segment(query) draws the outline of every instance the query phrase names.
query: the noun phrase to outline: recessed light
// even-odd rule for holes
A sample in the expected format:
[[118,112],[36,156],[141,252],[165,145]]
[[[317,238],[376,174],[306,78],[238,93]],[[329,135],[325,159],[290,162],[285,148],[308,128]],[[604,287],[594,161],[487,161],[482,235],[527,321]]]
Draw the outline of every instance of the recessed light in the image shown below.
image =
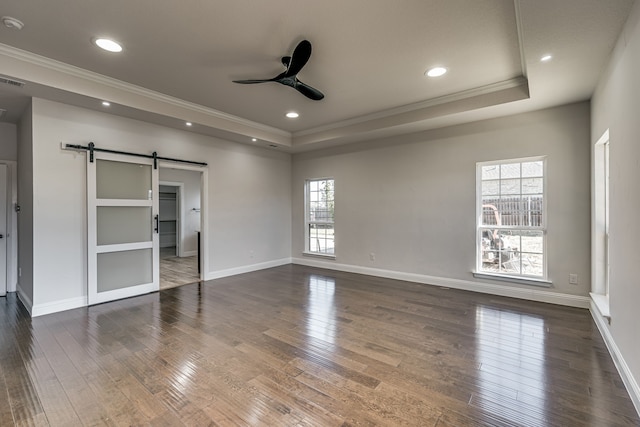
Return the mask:
[[541,62],[547,62],[551,60],[552,59],[552,55],[548,54],[543,56],[540,59]]
[[429,77],[438,77],[443,75],[447,73],[447,68],[443,67],[436,67],[429,69],[425,74]]
[[299,116],[300,115],[296,112],[291,111],[291,112],[286,113],[286,117],[289,118],[298,118]]
[[19,20],[15,18],[8,16],[3,16],[1,19],[2,22],[7,28],[17,30],[21,30],[24,26],[24,24]]
[[97,38],[95,39],[94,40],[94,44],[106,51],[117,53],[122,51],[123,49],[121,45],[117,42],[113,40],[105,38]]
[[106,101],[102,101],[102,105],[105,107],[109,107],[111,105],[110,102]]
[[251,141],[253,142],[257,142],[257,139],[256,138],[252,138]]
[[190,122],[185,122],[185,125],[189,127],[191,127],[193,124]]

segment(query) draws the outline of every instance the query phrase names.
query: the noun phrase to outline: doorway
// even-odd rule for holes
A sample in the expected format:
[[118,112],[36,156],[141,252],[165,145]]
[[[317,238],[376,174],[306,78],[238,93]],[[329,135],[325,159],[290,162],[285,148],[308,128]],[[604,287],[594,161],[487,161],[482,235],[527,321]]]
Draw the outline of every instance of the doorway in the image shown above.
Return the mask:
[[7,251],[8,247],[7,242],[8,233],[7,226],[9,222],[7,220],[7,200],[8,166],[5,164],[0,164],[0,296],[5,296],[7,291],[8,276],[7,273]]
[[195,170],[191,167],[173,164],[164,165],[160,164],[159,208],[160,220],[160,289],[165,289],[201,281],[204,276],[201,260],[202,239],[201,235],[203,219],[201,210],[203,194],[202,187],[202,170]]
[[2,160],[0,163],[0,235],[3,235],[0,239],[0,296],[4,296],[8,292],[16,292],[18,275],[17,248],[17,162],[13,161],[6,161]]

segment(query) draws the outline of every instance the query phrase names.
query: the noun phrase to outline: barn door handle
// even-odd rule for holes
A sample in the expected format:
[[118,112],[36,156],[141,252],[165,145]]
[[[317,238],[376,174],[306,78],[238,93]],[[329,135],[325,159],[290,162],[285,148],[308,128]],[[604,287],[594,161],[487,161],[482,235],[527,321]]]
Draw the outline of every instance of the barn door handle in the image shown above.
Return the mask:
[[155,233],[159,233],[159,216],[157,213],[154,218],[155,222],[155,226],[154,231]]

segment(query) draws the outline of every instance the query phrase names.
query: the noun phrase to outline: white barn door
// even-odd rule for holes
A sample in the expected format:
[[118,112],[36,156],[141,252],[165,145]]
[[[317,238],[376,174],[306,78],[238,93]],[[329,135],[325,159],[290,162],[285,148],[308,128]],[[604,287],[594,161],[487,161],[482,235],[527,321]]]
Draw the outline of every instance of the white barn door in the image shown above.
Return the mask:
[[153,168],[153,160],[123,155],[94,152],[92,157],[88,151],[87,156],[88,271],[88,301],[90,305],[147,293],[159,290],[158,175],[158,170]]

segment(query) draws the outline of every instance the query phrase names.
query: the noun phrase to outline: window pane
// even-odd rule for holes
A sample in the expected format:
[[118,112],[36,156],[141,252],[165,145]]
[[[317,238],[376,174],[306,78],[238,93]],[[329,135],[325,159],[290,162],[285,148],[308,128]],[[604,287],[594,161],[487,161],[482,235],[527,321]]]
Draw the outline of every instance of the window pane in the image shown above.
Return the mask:
[[483,201],[482,212],[482,225],[498,225],[498,221],[500,220],[500,215],[496,207],[493,203],[494,199]]
[[314,252],[332,254],[334,253],[334,229],[332,224],[309,224],[309,251]]
[[491,165],[487,166],[482,166],[481,171],[482,176],[481,178],[482,180],[499,179],[499,165]]
[[153,256],[152,249],[142,249],[128,251],[118,252],[98,253],[97,258],[97,292],[103,292],[143,284],[151,283],[153,280],[152,276],[153,268]]
[[493,181],[482,181],[482,194],[483,196],[490,195],[498,195],[499,193],[499,181],[495,180],[491,180]]
[[510,178],[518,178],[521,176],[520,171],[520,163],[514,163],[510,164],[506,164],[500,165],[500,178],[504,180]]
[[97,206],[97,245],[104,245],[152,241],[152,213],[150,207],[131,207],[109,206]]
[[521,260],[522,268],[522,274],[526,275],[535,276],[542,276],[543,266],[543,258],[542,254],[531,254],[523,253],[521,256],[522,262]]
[[522,180],[522,194],[543,194],[543,178],[526,178]]
[[150,165],[144,165],[140,164],[96,159],[96,196],[100,199],[134,199],[147,200],[151,199],[151,183],[152,169]]
[[500,181],[501,193],[503,195],[520,194],[520,189],[521,179],[504,179]]
[[543,235],[542,231],[529,231],[527,232],[523,232],[521,239],[521,250],[522,252],[542,254],[543,252]]
[[481,248],[482,265],[481,270],[484,272],[534,276],[543,277],[543,233],[539,231],[515,230],[502,231],[486,229],[482,229]]
[[522,163],[522,177],[543,177],[543,161],[537,161],[535,162],[528,162]]
[[519,236],[513,236],[508,233],[501,233],[496,230],[482,229],[482,246],[481,252],[482,262],[482,271],[496,273],[500,272],[505,273],[510,272],[514,272],[519,269],[519,265],[517,247],[519,244]]

